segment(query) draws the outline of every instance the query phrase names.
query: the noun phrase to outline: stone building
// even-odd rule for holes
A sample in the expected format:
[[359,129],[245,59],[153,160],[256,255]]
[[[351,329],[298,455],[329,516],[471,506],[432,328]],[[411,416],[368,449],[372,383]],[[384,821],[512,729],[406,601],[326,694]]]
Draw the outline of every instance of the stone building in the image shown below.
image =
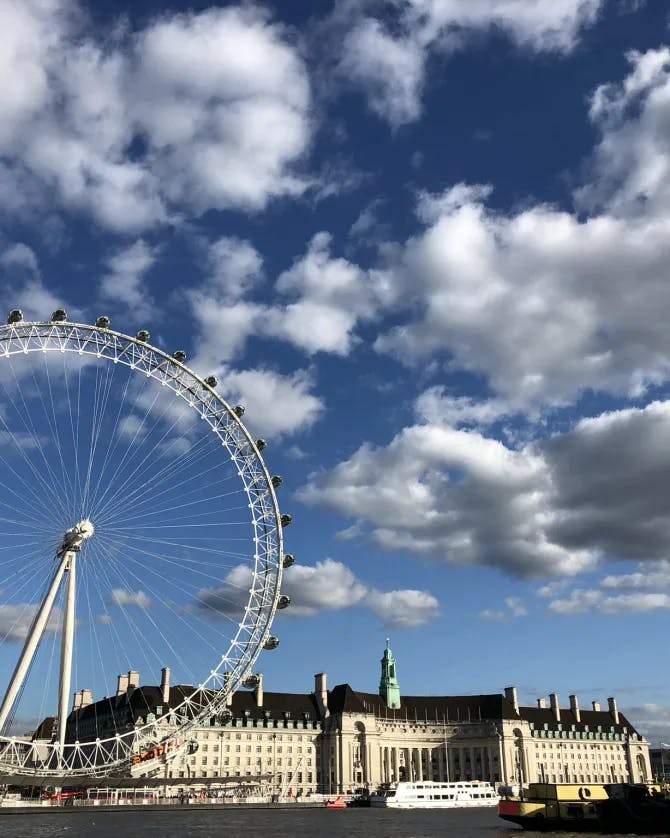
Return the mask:
[[[326,673],[316,674],[313,693],[280,693],[264,691],[262,675],[255,677],[253,691],[239,690],[229,700],[228,712],[214,718],[191,734],[191,746],[161,767],[162,776],[176,788],[181,780],[212,786],[225,780],[253,783],[266,793],[296,795],[320,792],[328,794],[378,788],[403,780],[481,780],[504,785],[534,782],[643,782],[652,779],[648,743],[618,709],[613,697],[604,711],[596,701],[588,710],[580,709],[576,695],[570,696],[568,707],[561,707],[556,693],[549,696],[549,706],[540,698],[534,707],[520,706],[514,686],[499,694],[455,696],[402,696],[395,659],[388,642],[382,660],[379,693],[360,692],[345,683],[328,690]],[[164,668],[160,686],[140,686],[137,671],[119,677],[117,695],[94,703],[87,690],[75,694],[75,707],[68,718],[68,740],[107,736],[172,712],[193,687],[169,684],[169,670]]]

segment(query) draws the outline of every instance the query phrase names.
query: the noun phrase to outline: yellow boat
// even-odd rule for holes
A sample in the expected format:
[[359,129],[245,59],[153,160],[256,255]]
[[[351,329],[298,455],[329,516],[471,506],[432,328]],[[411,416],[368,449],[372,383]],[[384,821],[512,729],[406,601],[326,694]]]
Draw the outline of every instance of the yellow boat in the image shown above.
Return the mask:
[[531,783],[521,796],[516,797],[508,796],[500,800],[498,812],[500,817],[526,828],[541,831],[559,830],[584,831],[600,831],[596,802],[608,800],[608,793],[604,785],[594,784],[565,784]]

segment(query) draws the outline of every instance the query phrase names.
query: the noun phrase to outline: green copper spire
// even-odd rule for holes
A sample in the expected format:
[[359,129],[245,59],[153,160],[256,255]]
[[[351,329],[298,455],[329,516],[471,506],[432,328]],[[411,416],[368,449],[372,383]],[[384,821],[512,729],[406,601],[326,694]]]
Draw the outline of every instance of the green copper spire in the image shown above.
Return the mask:
[[386,647],[381,660],[381,678],[379,690],[379,694],[384,700],[389,709],[400,709],[400,689],[396,674],[396,662],[390,647],[389,640],[387,637],[386,642]]

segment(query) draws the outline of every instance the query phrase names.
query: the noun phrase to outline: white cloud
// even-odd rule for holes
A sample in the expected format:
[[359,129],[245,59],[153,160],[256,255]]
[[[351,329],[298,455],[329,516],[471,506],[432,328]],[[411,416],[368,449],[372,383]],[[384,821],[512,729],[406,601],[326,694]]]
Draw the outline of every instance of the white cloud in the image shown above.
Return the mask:
[[547,607],[550,612],[561,615],[579,613],[589,613],[598,612],[604,614],[617,614],[636,613],[670,609],[670,595],[659,593],[644,593],[624,594],[613,596],[605,596],[600,590],[576,589],[565,599],[552,600]]
[[311,394],[312,380],[308,373],[299,371],[289,375],[282,375],[270,370],[251,369],[225,372],[221,387],[230,403],[243,403],[246,407],[244,422],[250,429],[265,436],[269,439],[307,429],[313,425],[323,410],[323,403],[321,399]]
[[35,275],[39,275],[39,268],[37,258],[33,250],[23,243],[15,243],[4,250],[0,257],[0,264],[3,268],[12,269],[17,267],[22,268],[31,274]]
[[328,558],[311,566],[296,564],[285,572],[282,590],[292,598],[291,606],[286,616],[310,616],[325,610],[339,610],[352,607],[360,603],[367,594],[367,589],[356,577],[352,570],[340,562]]
[[[37,605],[22,603],[17,604],[6,604],[0,605],[0,637],[10,642],[23,642],[27,637],[37,610]],[[60,632],[63,618],[61,609],[53,607],[44,631],[52,634]]]
[[637,590],[647,588],[659,590],[670,588],[670,561],[666,560],[655,562],[649,562],[647,568],[640,564],[638,572],[627,574],[609,575],[600,581],[600,587],[607,589],[622,589]]
[[142,591],[138,591],[134,592],[127,589],[112,589],[109,605],[123,607],[130,606],[134,606],[144,610],[150,607],[151,603],[151,599]]
[[507,597],[504,601],[506,609],[495,610],[487,609],[478,614],[481,619],[492,621],[502,622],[526,616],[528,612],[521,599],[517,597]]
[[127,315],[135,322],[139,322],[153,314],[153,302],[147,288],[145,276],[156,262],[157,251],[140,238],[132,245],[119,249],[107,261],[108,272],[101,279],[100,292],[102,299],[123,304],[127,309]]
[[413,628],[425,625],[435,620],[439,615],[439,604],[437,599],[430,593],[423,591],[409,589],[407,590],[395,590],[386,592],[376,591],[371,591],[367,599],[367,603],[371,609],[380,619],[386,628]]
[[239,208],[250,211],[260,210],[275,196],[301,194],[307,183],[292,170],[308,147],[311,131],[309,116],[310,95],[305,66],[284,30],[252,6],[210,9],[199,13],[166,14],[149,21],[143,30],[132,33],[122,26],[112,28],[105,43],[91,36],[74,0],[30,0],[3,6],[0,19],[7,44],[0,59],[0,102],[4,120],[0,132],[0,151],[7,162],[0,186],[6,204],[25,213],[31,203],[45,193],[69,209],[88,212],[99,224],[120,231],[142,230],[170,219],[175,207],[198,215],[209,209]]
[[[368,589],[345,564],[331,559],[326,559],[311,566],[296,564],[284,573],[281,591],[292,598],[288,609],[281,612],[282,616],[300,618],[316,616],[324,611],[343,610],[358,606],[368,607],[380,619],[385,627],[408,628],[424,625],[435,620],[439,615],[439,604],[436,598],[428,592],[415,590],[399,590],[384,592]],[[230,571],[219,588],[203,588],[196,597],[195,606],[208,616],[240,620],[248,600],[253,576],[248,565],[240,565]]]
[[[330,470],[316,471],[297,495],[308,504],[326,507],[355,522],[352,533],[364,535],[382,547],[464,564],[488,564],[515,575],[534,577],[569,576],[594,568],[602,558],[644,561],[663,559],[670,554],[670,536],[666,524],[664,489],[670,479],[670,402],[655,402],[644,408],[622,410],[579,422],[574,429],[541,442],[523,443],[515,450],[474,430],[458,430],[443,424],[420,424],[403,429],[385,448],[364,444],[350,457]],[[636,608],[634,599],[620,599],[607,607]],[[549,588],[540,595],[553,596],[557,590]]]
[[536,51],[569,52],[577,43],[580,30],[594,22],[602,4],[601,0],[561,0],[551,3],[539,3],[534,0],[470,0],[466,2],[441,2],[433,0],[408,0],[390,7],[381,5],[391,20],[391,27],[374,17],[375,4],[357,2],[341,3],[333,16],[341,33],[334,40],[338,45],[338,72],[365,91],[370,108],[396,127],[419,117],[427,60],[437,52],[450,53],[462,46],[471,36],[501,29],[519,47]]

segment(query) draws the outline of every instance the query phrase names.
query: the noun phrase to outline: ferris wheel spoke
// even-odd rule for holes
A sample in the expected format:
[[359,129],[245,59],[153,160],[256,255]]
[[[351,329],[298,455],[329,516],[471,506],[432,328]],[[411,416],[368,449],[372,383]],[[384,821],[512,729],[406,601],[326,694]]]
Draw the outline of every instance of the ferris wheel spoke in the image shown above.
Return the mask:
[[[161,391],[157,389],[149,403],[142,419],[137,425],[125,452],[119,461],[113,474],[107,483],[107,487],[100,498],[94,497],[94,505],[102,504],[111,486],[129,483],[146,461],[148,454],[138,463],[130,463],[134,467],[130,474],[122,478],[123,470],[135,447],[141,439],[140,434],[153,410],[158,400]],[[170,406],[166,399],[166,403],[159,417],[154,420],[157,425],[169,411]],[[176,417],[162,437],[163,439],[177,424],[180,417]]]
[[[113,557],[110,554],[109,559],[108,568],[115,571],[119,579],[119,583],[123,588],[126,584],[126,576],[130,576],[137,580],[138,576],[128,569],[127,563],[124,563],[123,569],[119,568]],[[129,611],[130,609],[122,605],[120,607],[124,617],[133,632],[137,636],[142,637],[141,631],[137,626]],[[190,665],[186,662],[177,649],[168,643],[168,649],[184,670],[194,674],[190,669]],[[147,608],[142,605],[138,605],[139,610],[143,613],[146,619],[156,627],[155,622],[149,613]],[[152,667],[145,655],[145,659],[148,667]],[[157,660],[157,663],[164,665],[164,661]],[[143,584],[145,580],[138,580]]]
[[[119,482],[121,487],[125,484],[134,487],[125,494],[120,487],[112,495],[107,497],[104,507],[100,510],[103,515],[111,507],[115,508],[121,500],[130,505],[139,497],[146,497],[152,490],[155,485],[168,482],[169,478],[175,478],[187,468],[192,468],[200,461],[206,461],[208,454],[206,443],[201,440],[193,444],[189,443],[189,447],[186,451],[179,454],[173,460],[169,459],[170,448],[178,445],[182,438],[175,436],[164,451],[162,447],[164,436],[155,442],[135,468],[129,475]],[[143,467],[159,460],[155,455],[158,450],[164,458],[168,458],[166,463],[153,475],[142,472]],[[166,435],[170,432],[168,428]]]
[[[193,625],[193,620],[196,620],[206,631],[211,629],[211,624],[201,617],[191,609],[188,613],[191,620],[186,620],[184,616],[186,609],[177,607],[176,604],[168,600],[163,603],[168,610],[188,629],[189,633],[193,633],[201,641],[215,652],[220,654],[220,649],[212,643],[210,639],[205,635],[201,634]],[[238,622],[231,618],[226,618],[236,627]],[[225,616],[217,612],[216,616],[221,617]],[[199,589],[193,588],[194,592]]]
[[[111,507],[115,510],[120,507],[121,502],[125,506],[130,506],[134,509],[149,505],[158,498],[170,493],[177,492],[186,494],[183,488],[195,481],[197,485],[190,490],[190,492],[200,491],[205,478],[221,467],[216,464],[202,470],[194,468],[201,460],[207,462],[211,453],[204,445],[199,449],[199,444],[193,446],[189,451],[168,463],[152,476],[144,476],[141,482],[126,494],[118,492],[116,496],[108,501],[105,507],[96,512],[96,517],[102,518]],[[219,482],[233,480],[233,474],[219,476]],[[189,468],[193,469],[193,473],[179,480],[178,476]],[[154,486],[168,484],[161,491],[154,491]]]
[[[41,486],[47,489],[49,493],[48,501],[64,512],[61,499],[49,483],[44,481],[44,477],[30,459],[25,450],[25,446],[21,445],[2,414],[0,412],[0,424],[11,440],[16,451],[32,473],[36,486]],[[44,502],[44,498],[39,495],[36,489],[30,486],[19,472],[4,458],[4,466],[28,492],[32,498],[32,502],[37,504],[39,509]],[[32,438],[35,449],[39,450],[45,463],[48,467],[40,442],[24,422],[28,435]],[[0,384],[3,388],[6,396],[8,391],[0,378]]]
[[[228,566],[219,564],[214,565],[210,562],[197,561],[179,556],[169,556],[135,546],[131,549],[137,553],[148,558],[157,560],[163,565],[171,565],[181,569],[187,568],[189,573],[201,575],[211,582],[217,584],[221,584],[221,570],[230,570],[239,565],[239,562],[235,565]],[[249,591],[231,583],[231,587],[237,587],[241,590]],[[199,568],[206,568],[210,569],[209,574]],[[127,550],[123,555],[128,555]]]
[[[45,378],[49,395],[49,399],[51,411],[51,416],[47,409],[46,400],[42,398],[43,408],[46,421],[49,426],[54,442],[60,465],[60,472],[66,485],[65,490],[66,496],[71,498],[71,504],[76,497],[76,491],[71,476],[72,468],[71,464],[66,464],[63,454],[61,442],[61,435],[57,432],[58,423],[55,407],[47,354],[45,352],[43,358],[44,362]],[[42,397],[42,388],[39,388],[40,396]],[[35,379],[34,370],[33,377]]]

